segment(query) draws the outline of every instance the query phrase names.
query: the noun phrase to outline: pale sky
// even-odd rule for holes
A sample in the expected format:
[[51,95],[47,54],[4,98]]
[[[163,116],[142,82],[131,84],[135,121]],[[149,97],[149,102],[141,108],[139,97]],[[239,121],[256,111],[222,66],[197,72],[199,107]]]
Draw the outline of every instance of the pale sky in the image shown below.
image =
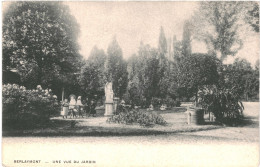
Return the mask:
[[[175,34],[178,40],[182,40],[182,34],[183,24],[185,20],[190,18],[199,5],[198,2],[89,2],[85,1],[75,2],[71,2],[65,1],[64,4],[68,5],[71,11],[71,14],[75,16],[80,27],[81,32],[78,41],[81,48],[80,52],[84,58],[88,57],[93,46],[97,45],[98,48],[102,49],[106,52],[109,44],[115,36],[123,51],[123,57],[126,58],[137,52],[141,41],[145,44],[149,44],[153,47],[157,47],[159,37],[160,27],[163,26],[165,32],[166,38],[172,38]],[[259,55],[260,45],[259,34],[251,33],[249,37],[248,34],[244,43],[244,48],[240,50],[236,57],[240,57],[245,58],[254,65]],[[192,43],[192,52],[206,52],[205,44],[194,41]],[[226,62],[232,62],[233,58],[229,58]]]
[[88,57],[90,51],[94,45],[96,45],[106,51],[109,43],[111,42],[114,35],[115,35],[117,40],[123,51],[123,56],[126,58],[137,52],[141,41],[146,44],[149,44],[154,47],[157,47],[159,37],[160,27],[163,26],[167,38],[173,37],[173,34],[176,34],[178,39],[180,39],[182,34],[182,27],[185,20],[190,18],[197,3],[191,2],[118,2],[63,2],[70,7],[71,13],[76,17],[81,29],[81,35],[79,41],[81,48],[81,53],[84,57]]

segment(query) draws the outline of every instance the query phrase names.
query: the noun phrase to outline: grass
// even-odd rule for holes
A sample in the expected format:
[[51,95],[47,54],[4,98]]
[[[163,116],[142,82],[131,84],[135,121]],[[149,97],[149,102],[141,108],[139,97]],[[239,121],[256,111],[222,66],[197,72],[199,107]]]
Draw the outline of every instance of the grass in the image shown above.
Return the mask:
[[31,126],[23,129],[19,128],[15,128],[8,126],[4,125],[3,132],[3,136],[118,136],[138,136],[142,135],[163,134],[198,131],[202,130],[206,130],[218,128],[221,128],[221,126],[214,125],[192,126],[186,124],[186,116],[184,112],[186,108],[181,107],[177,108],[173,108],[172,110],[160,111],[150,111],[161,115],[169,123],[165,126],[161,126],[157,125],[152,128],[146,127],[141,127],[138,125],[126,125],[110,123],[110,124],[106,123],[106,117],[103,117],[103,114],[101,110],[97,111],[97,117],[93,117],[73,119],[63,119],[60,117],[49,120],[39,126]]

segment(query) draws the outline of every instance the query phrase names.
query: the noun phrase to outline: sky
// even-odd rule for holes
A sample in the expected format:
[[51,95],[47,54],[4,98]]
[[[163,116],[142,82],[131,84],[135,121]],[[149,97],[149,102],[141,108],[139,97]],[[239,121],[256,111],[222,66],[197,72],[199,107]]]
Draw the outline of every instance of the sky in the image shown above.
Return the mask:
[[95,2],[64,2],[70,7],[71,13],[76,17],[81,29],[81,35],[79,39],[79,42],[81,46],[81,53],[84,57],[88,56],[93,46],[97,45],[98,48],[102,48],[106,51],[109,44],[115,36],[123,51],[123,56],[126,58],[137,52],[141,41],[145,44],[149,44],[154,47],[157,47],[159,38],[160,27],[163,26],[166,36],[167,37],[172,37],[175,33],[177,37],[181,39],[183,22],[191,17],[194,9],[197,5],[197,3],[191,2],[173,2],[175,3],[167,2]]
[[[81,1],[77,2],[65,1],[63,3],[69,6],[71,14],[74,15],[79,25],[81,30],[78,41],[81,48],[80,52],[84,59],[88,57],[92,48],[96,45],[99,49],[103,49],[106,51],[109,44],[115,36],[122,49],[124,58],[128,59],[132,54],[137,53],[141,40],[144,44],[148,44],[153,47],[157,47],[159,38],[160,28],[162,26],[165,32],[166,38],[172,38],[175,34],[178,40],[182,40],[182,32],[184,21],[190,18],[198,8],[200,2],[119,2],[86,2]],[[259,34],[251,33],[244,38],[244,47],[238,53],[236,57],[245,58],[254,65],[259,56],[260,45]],[[205,44],[197,41],[192,41],[192,52],[206,53],[206,49]],[[235,58],[229,58],[225,61],[228,63],[232,63]]]

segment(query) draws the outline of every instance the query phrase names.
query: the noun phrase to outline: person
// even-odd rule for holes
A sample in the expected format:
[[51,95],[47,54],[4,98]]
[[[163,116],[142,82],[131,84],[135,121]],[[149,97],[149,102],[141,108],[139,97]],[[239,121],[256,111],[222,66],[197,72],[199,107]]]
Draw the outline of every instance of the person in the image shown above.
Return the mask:
[[70,119],[72,115],[74,119],[75,116],[76,118],[76,112],[75,114],[76,107],[75,109],[76,103],[76,96],[74,95],[70,95],[70,101],[69,105],[70,117]]
[[86,115],[90,113],[90,106],[88,98],[87,97],[85,101],[84,99],[83,105],[84,103],[84,111],[86,114]]
[[154,109],[153,105],[151,103],[149,107],[147,110],[149,111],[153,111]]
[[81,101],[81,96],[78,96],[77,102],[76,103],[78,114],[78,116],[82,116],[83,119],[82,111],[83,109],[83,105]]
[[90,112],[89,117],[91,114],[94,118],[96,116],[96,112],[95,107],[96,109],[96,104],[94,100],[91,100],[90,108]]
[[63,115],[63,120],[65,117],[66,119],[69,111],[69,106],[68,99],[64,99],[66,100],[62,103],[63,110],[61,112],[62,117]]

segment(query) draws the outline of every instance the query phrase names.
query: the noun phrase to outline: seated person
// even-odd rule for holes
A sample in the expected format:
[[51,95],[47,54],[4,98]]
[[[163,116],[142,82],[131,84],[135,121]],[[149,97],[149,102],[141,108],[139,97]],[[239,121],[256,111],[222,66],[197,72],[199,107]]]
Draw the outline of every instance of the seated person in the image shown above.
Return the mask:
[[149,107],[147,110],[149,111],[153,111],[154,109],[153,105],[151,103]]
[[167,109],[166,105],[164,103],[160,108],[160,110],[164,111],[165,110]]

